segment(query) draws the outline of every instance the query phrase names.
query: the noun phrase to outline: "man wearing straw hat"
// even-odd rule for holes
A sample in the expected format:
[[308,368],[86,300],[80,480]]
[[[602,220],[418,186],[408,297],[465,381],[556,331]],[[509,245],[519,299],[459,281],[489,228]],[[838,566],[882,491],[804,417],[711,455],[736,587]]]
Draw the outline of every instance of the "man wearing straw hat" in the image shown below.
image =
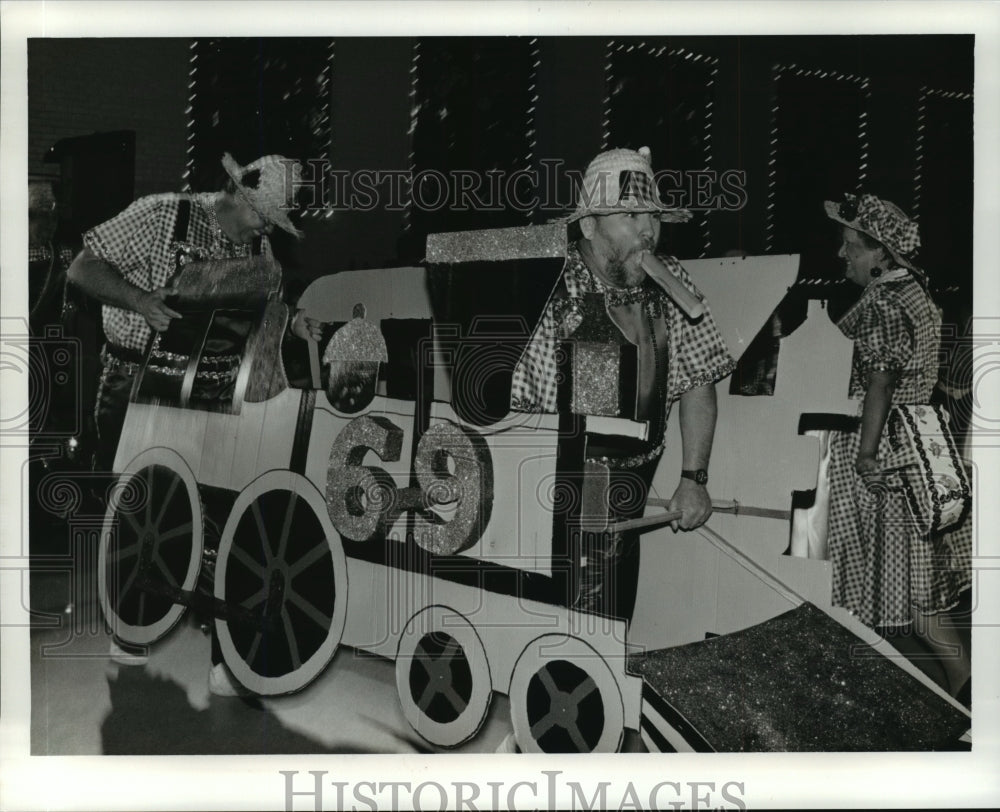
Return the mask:
[[[679,401],[683,470],[668,509],[682,513],[672,527],[690,531],[705,522],[712,512],[706,483],[716,418],[715,382],[730,374],[736,366],[701,295],[675,257],[655,255],[662,221],[683,222],[691,217],[688,211],[667,208],[659,199],[648,148],[638,150],[616,149],[601,153],[590,163],[583,178],[578,206],[565,220],[570,228],[579,227],[579,237],[570,246],[561,281],[515,370],[512,388],[512,408],[523,411],[556,412],[558,342],[585,334],[589,323],[609,318],[627,343],[637,346],[636,419],[650,422],[648,440],[591,436],[587,445],[588,458],[610,468],[609,506],[612,519],[627,519],[642,515],[655,469],[664,450],[666,425],[673,401]],[[638,572],[638,549],[635,534],[583,533],[585,562],[572,601],[579,608],[627,619],[632,616]]]
[[[175,291],[170,281],[185,263],[272,256],[268,236],[276,226],[297,237],[303,236],[288,217],[301,177],[301,164],[279,155],[268,155],[242,167],[227,152],[221,162],[229,178],[221,191],[207,193],[165,193],[140,198],[114,217],[83,234],[84,247],[66,272],[69,280],[87,294],[102,303],[103,326],[107,341],[100,356],[103,366],[94,410],[99,444],[95,461],[99,470],[111,470],[134,382],[152,337],[167,330],[173,320],[183,317],[166,302]],[[224,397],[236,376],[240,361],[239,354],[217,354],[210,356],[212,384],[206,397]],[[288,327],[299,338],[321,338],[321,325],[298,311]],[[145,656],[131,653],[113,642],[112,659],[124,664],[143,664]],[[168,364],[176,360],[159,350],[154,338],[150,363]],[[211,673],[224,686],[216,692],[232,693],[219,665]]]
[[[275,226],[301,238],[288,215],[301,174],[301,164],[278,155],[265,156],[242,168],[227,152],[221,161],[229,177],[223,190],[212,193],[166,193],[140,198],[118,215],[83,234],[84,247],[67,271],[69,281],[103,304],[103,326],[107,341],[102,353],[103,366],[95,412],[99,442],[97,464],[102,471],[111,469],[133,382],[153,332],[164,332],[180,314],[166,303],[173,292],[169,282],[186,259],[209,260],[271,255],[267,237]],[[320,336],[320,326],[298,312],[289,329],[300,338]],[[218,374],[235,374],[240,357],[217,358]]]

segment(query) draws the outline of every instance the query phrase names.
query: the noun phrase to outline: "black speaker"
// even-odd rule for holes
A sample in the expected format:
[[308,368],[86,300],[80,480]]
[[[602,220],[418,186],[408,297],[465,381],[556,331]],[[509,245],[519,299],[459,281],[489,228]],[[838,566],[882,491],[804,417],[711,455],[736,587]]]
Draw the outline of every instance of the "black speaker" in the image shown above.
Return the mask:
[[79,238],[79,234],[117,214],[133,201],[135,174],[135,133],[131,129],[62,139],[52,146],[45,155],[44,161],[60,164],[59,204],[61,232],[71,241]]

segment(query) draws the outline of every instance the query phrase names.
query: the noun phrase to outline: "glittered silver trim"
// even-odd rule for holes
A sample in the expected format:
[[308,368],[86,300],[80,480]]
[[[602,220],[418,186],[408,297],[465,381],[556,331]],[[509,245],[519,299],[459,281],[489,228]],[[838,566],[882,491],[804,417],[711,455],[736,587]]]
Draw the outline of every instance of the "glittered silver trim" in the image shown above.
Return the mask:
[[514,411],[518,411],[530,413],[540,413],[544,411],[537,402],[527,400],[514,395],[511,400],[511,409]]
[[171,376],[183,376],[186,370],[180,367],[169,367],[153,365],[150,365],[146,367],[147,372],[157,374]]
[[[238,365],[241,361],[241,355],[209,355],[207,354],[202,356],[200,363],[203,365],[226,366]],[[151,361],[158,362],[169,362],[188,363],[190,355],[176,353],[162,350],[157,347],[151,354]]]
[[861,364],[865,373],[878,372],[898,373],[902,371],[903,366],[899,363],[888,361],[873,361],[866,364]]
[[638,303],[642,303],[655,298],[656,292],[641,285],[627,288],[620,288],[606,287],[605,292],[605,297],[608,304],[612,306],[623,306]]
[[112,354],[105,349],[101,353],[101,360],[104,368],[110,370],[124,370],[126,374],[133,375],[141,368],[141,364],[134,362],[124,360]]
[[324,352],[322,360],[326,364],[337,362],[388,362],[387,346],[378,326],[362,317],[355,317],[337,330],[331,338]]
[[725,363],[710,370],[702,373],[694,378],[685,379],[678,381],[678,387],[681,392],[685,392],[709,384],[713,384],[732,373],[736,368],[736,363],[733,359]]
[[614,470],[618,470],[638,468],[659,457],[665,449],[665,439],[644,454],[620,458],[611,458],[606,456],[594,457],[587,457],[586,461],[592,463],[598,463]]
[[559,224],[544,225],[445,233],[428,235],[426,247],[426,263],[452,263],[540,258],[564,258],[567,251],[567,233],[565,225]]

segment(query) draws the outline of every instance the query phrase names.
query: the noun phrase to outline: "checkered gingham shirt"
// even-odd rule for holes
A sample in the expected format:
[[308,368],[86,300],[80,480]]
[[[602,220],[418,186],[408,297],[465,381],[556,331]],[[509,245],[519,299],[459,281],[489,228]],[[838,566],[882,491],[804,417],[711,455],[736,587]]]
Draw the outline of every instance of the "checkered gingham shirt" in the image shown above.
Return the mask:
[[[692,324],[665,293],[659,292],[659,296],[668,332],[670,350],[666,387],[665,421],[669,415],[672,403],[686,391],[721,380],[735,369],[735,364],[707,306],[703,317]],[[513,409],[528,412],[556,413],[557,373],[556,353],[559,341],[569,337],[559,323],[555,300],[550,300],[541,320],[523,353],[513,374],[511,404]],[[563,273],[563,278],[569,298],[578,298],[588,293],[604,293],[607,287],[589,271],[575,245],[570,247]],[[700,297],[699,292],[680,263],[673,257],[658,255],[660,259],[688,290]]]
[[892,394],[892,404],[928,403],[937,380],[941,330],[941,316],[936,306],[924,289],[904,270],[897,270],[869,283],[859,300],[838,322],[838,326],[845,335],[855,341],[849,392],[851,398],[863,400],[871,371],[886,371],[895,373],[899,376]]
[[[248,256],[251,252],[251,244],[237,245],[227,238],[218,226],[213,207],[216,193],[187,194],[183,193],[167,193],[140,198],[116,216],[96,226],[84,234],[83,243],[100,259],[111,265],[129,282],[141,289],[150,292],[166,285],[177,269],[177,253],[182,250],[194,261]],[[145,351],[151,331],[144,317],[136,312],[105,304],[102,309],[104,330],[109,343],[130,350]],[[174,240],[174,230],[180,201],[186,199],[192,202],[186,242],[179,243]],[[266,254],[271,253],[267,239],[263,238],[261,251]]]

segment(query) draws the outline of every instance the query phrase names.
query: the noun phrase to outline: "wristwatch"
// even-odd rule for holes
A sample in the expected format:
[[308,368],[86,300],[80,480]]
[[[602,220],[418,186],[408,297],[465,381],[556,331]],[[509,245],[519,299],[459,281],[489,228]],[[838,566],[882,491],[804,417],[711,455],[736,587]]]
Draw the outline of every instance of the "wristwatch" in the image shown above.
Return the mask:
[[698,484],[705,485],[708,480],[707,470],[703,469],[687,469],[680,472],[680,477],[692,480]]

